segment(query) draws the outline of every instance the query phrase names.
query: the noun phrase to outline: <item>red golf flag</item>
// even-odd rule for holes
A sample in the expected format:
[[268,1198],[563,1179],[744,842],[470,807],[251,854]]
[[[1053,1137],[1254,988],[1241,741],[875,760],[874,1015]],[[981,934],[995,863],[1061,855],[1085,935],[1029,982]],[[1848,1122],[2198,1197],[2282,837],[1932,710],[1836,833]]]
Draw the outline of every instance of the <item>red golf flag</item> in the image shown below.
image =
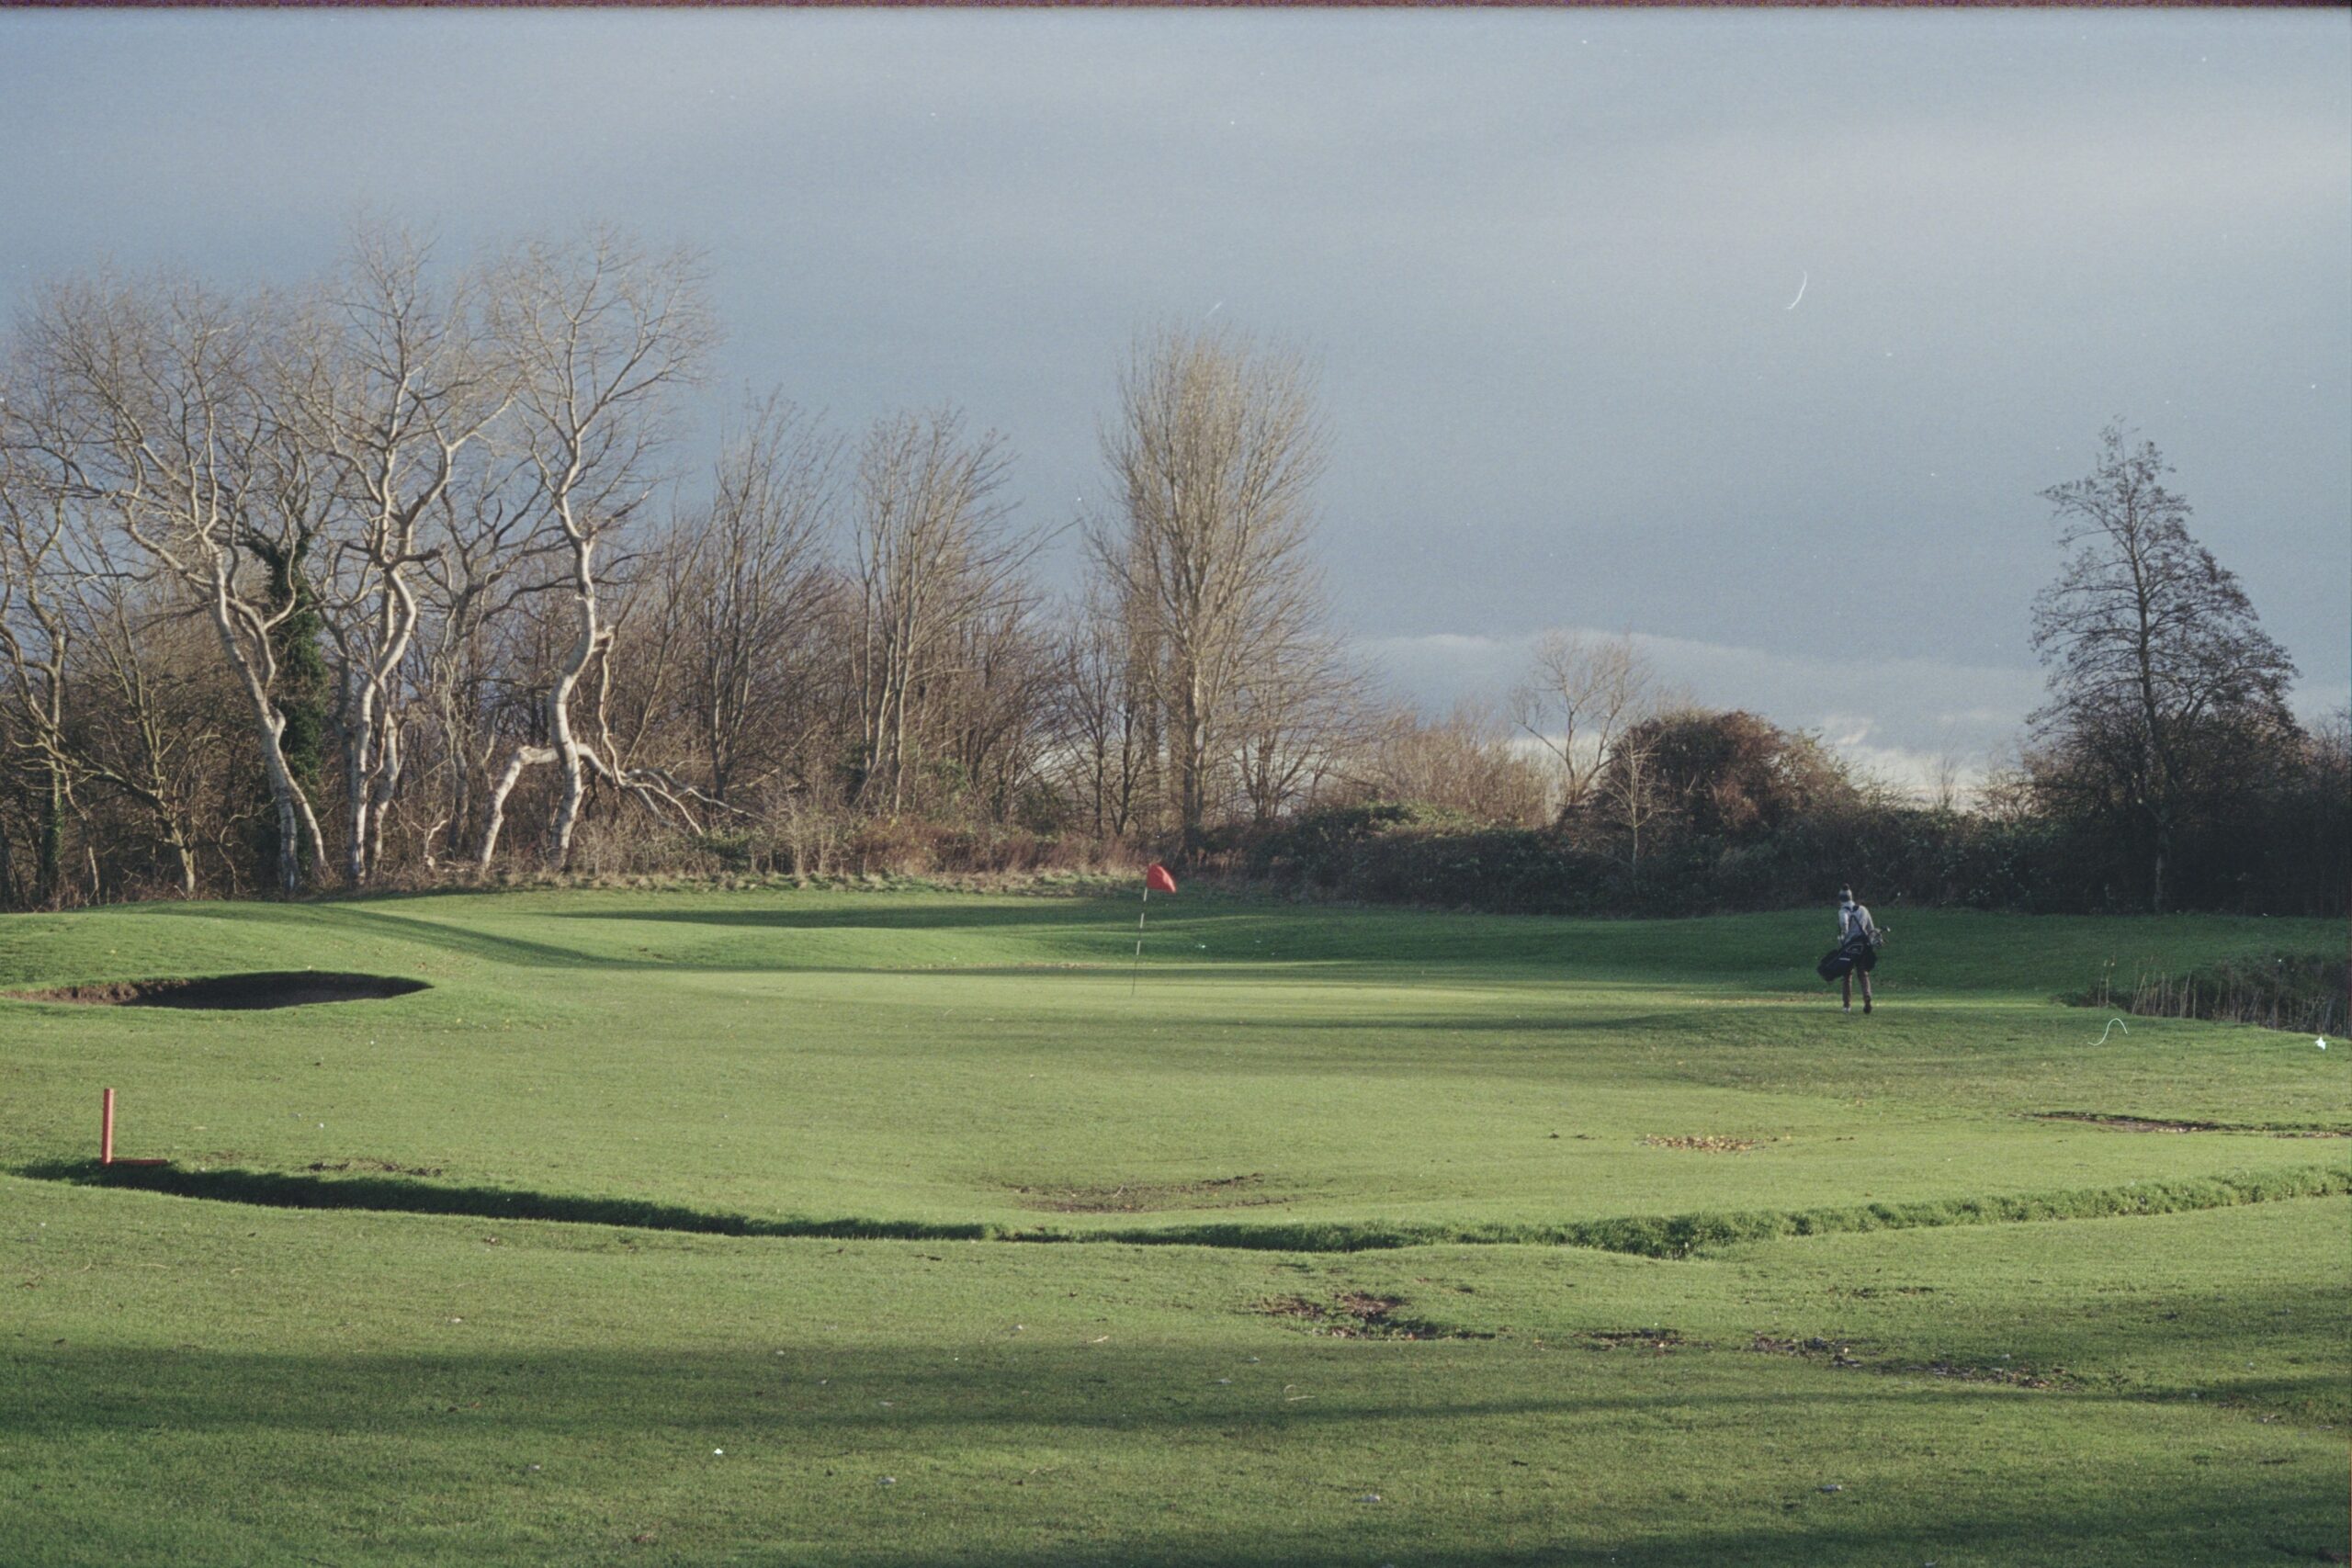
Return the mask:
[[1177,891],[1176,884],[1171,874],[1163,864],[1155,863],[1147,867],[1146,879],[1147,889],[1159,891],[1171,895]]

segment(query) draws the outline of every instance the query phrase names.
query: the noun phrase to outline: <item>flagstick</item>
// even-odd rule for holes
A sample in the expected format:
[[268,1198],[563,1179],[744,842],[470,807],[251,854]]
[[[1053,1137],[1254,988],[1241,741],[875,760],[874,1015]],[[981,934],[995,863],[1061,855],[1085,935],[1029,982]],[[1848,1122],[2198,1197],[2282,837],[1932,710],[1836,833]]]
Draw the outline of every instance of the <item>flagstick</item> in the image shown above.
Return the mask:
[[1139,915],[1137,942],[1136,946],[1134,962],[1131,967],[1131,998],[1136,993],[1136,987],[1139,973],[1140,953],[1144,939],[1145,923],[1148,919],[1148,906],[1150,888],[1148,881],[1143,893],[1142,909]]

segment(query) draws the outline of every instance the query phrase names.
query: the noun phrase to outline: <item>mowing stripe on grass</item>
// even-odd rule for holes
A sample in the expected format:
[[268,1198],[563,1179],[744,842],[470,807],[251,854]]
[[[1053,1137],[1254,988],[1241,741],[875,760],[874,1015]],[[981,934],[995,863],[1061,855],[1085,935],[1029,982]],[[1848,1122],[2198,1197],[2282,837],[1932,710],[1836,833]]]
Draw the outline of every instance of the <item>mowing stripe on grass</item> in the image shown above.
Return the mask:
[[1369,1222],[1216,1223],[1160,1227],[1077,1229],[856,1218],[759,1217],[626,1199],[573,1196],[485,1187],[457,1187],[380,1178],[331,1178],[234,1168],[195,1170],[173,1165],[129,1168],[80,1161],[28,1165],[15,1173],[28,1179],[128,1188],[201,1200],[295,1209],[344,1209],[595,1224],[751,1237],[1121,1243],[1308,1253],[1369,1251],[1432,1245],[1542,1245],[1576,1247],[1669,1259],[1738,1243],[1866,1231],[2165,1214],[2261,1202],[2352,1194],[2352,1169],[2318,1166],[2047,1193],[1786,1211],[1727,1212],[1525,1224],[1470,1225]]

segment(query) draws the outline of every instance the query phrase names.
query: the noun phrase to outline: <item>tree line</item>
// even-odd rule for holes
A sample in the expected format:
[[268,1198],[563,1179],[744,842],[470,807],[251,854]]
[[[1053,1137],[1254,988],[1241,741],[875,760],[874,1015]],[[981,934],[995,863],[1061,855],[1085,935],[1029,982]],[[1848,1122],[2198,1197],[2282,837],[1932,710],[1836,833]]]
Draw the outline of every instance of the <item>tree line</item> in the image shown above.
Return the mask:
[[1049,593],[1036,568],[1047,529],[1019,526],[1003,497],[1012,452],[951,406],[888,414],[844,434],[775,392],[750,400],[701,455],[680,423],[684,394],[704,379],[718,331],[696,258],[597,230],[566,241],[527,240],[456,269],[401,232],[360,233],[333,272],[300,288],[226,292],[186,274],[65,278],[25,309],[0,353],[0,891],[10,908],[158,893],[295,892],[580,864],[583,833],[639,861],[758,842],[796,868],[911,821],[1105,843],[1154,835],[1196,848],[1216,822],[1271,818],[1338,786],[1380,789],[1369,686],[1333,633],[1310,554],[1314,489],[1328,450],[1306,365],[1235,332],[1148,332],[1131,350],[1102,440],[1110,503],[1080,521],[1087,570],[1080,593]]
[[1812,735],[1790,732],[1752,713],[1712,709],[1663,684],[1633,638],[1546,633],[1502,710],[1458,709],[1443,728],[1449,761],[1404,801],[1368,807],[1340,802],[1247,846],[1241,857],[1253,874],[1344,896],[1537,911],[1686,913],[1825,898],[1848,880],[1883,898],[2045,910],[2242,909],[2254,912],[2343,914],[2352,878],[2352,713],[2342,709],[2307,728],[2288,704],[2295,666],[2263,628],[2241,581],[2188,532],[2189,506],[2163,482],[2169,469],[2154,445],[2110,425],[2090,474],[2045,491],[2064,564],[2030,605],[2032,641],[2048,671],[2047,701],[2030,716],[2015,759],[1965,795],[1948,763],[1926,800],[1856,773]]
[[[1546,634],[1513,691],[1431,720],[1385,700],[1334,628],[1314,554],[1315,490],[1329,455],[1311,369],[1295,353],[1230,331],[1147,331],[1128,351],[1100,433],[1105,501],[1077,520],[1083,582],[1057,594],[1039,568],[1053,524],[1023,523],[1004,500],[1012,452],[952,406],[892,412],[842,432],[775,391],[749,399],[707,446],[682,422],[719,334],[696,257],[598,229],[447,266],[401,231],[360,231],[328,274],[296,288],[224,291],[186,274],[69,276],[34,297],[0,346],[0,904],[20,908],[119,897],[424,885],[513,870],[749,866],[803,874],[922,861],[1090,860],[1134,850],[1260,865],[1309,818],[1409,801],[1381,821],[1522,833],[1635,889],[1859,812],[1925,811],[1850,773],[1818,740],[1667,689],[1630,639]],[[2305,818],[2341,845],[2343,737],[2305,734],[2285,705],[2292,671],[2231,575],[2191,538],[2155,449],[2109,430],[2093,474],[2049,492],[2069,563],[2032,609],[2052,689],[2018,767],[1994,782],[1970,819],[2064,826],[2113,904],[2215,902],[2262,876],[2248,813]]]

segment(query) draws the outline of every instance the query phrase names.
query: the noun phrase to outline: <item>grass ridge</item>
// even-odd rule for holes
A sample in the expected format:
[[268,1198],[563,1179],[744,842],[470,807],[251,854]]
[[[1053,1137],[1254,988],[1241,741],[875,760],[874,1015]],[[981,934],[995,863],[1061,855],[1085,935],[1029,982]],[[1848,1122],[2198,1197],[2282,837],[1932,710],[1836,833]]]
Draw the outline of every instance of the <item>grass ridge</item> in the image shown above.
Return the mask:
[[1378,1222],[1219,1222],[1175,1226],[1079,1229],[968,1223],[792,1216],[773,1219],[621,1198],[601,1198],[372,1177],[327,1177],[234,1168],[106,1167],[85,1160],[28,1164],[13,1173],[30,1179],[130,1189],[207,1201],[294,1209],[342,1209],[579,1224],[750,1237],[1118,1243],[1310,1253],[1384,1250],[1427,1245],[1564,1245],[1670,1260],[1740,1243],[1895,1229],[2157,1215],[2270,1201],[2352,1194],[2352,1168],[2315,1166],[2000,1197],[1884,1202],[1792,1211],[1733,1211],[1532,1224],[1400,1224]]

